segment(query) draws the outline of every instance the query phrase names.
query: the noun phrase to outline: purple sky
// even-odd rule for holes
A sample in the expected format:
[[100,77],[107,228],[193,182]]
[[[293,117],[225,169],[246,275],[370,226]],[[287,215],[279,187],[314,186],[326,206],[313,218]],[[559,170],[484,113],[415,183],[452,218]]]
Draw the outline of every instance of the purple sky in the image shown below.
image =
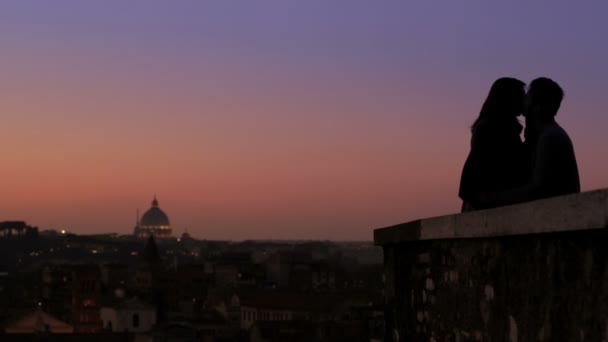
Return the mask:
[[324,1],[22,1],[0,1],[0,104],[1,122],[0,220],[21,219],[42,228],[67,229],[81,233],[112,231],[131,232],[136,208],[146,210],[155,192],[178,234],[187,229],[196,237],[216,239],[272,238],[371,239],[372,228],[458,211],[457,187],[461,168],[469,148],[469,129],[493,80],[502,76],[515,76],[527,82],[538,76],[550,76],[565,88],[566,98],[558,118],[574,140],[584,190],[608,186],[607,108],[608,48],[606,42],[608,3],[604,1],[421,2]]

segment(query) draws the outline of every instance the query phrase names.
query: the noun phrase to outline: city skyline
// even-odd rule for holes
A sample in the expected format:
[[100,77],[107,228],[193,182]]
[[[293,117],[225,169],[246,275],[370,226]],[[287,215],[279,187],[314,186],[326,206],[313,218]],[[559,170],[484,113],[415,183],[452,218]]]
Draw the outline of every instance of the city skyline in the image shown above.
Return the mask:
[[0,99],[2,154],[0,220],[23,220],[42,229],[67,229],[78,234],[110,232],[132,233],[136,209],[145,212],[155,193],[170,218],[174,237],[186,230],[199,239],[312,239],[371,240],[373,228],[459,211],[458,180],[469,146],[470,128],[494,79],[509,75],[527,82],[538,76],[549,76],[562,85],[567,94],[557,119],[568,129],[576,150],[583,191],[608,186],[608,163],[601,158],[608,154],[606,136],[608,99],[602,92],[608,73],[608,52],[601,35],[608,30],[604,17],[608,4],[600,2],[573,5],[569,2],[533,3],[376,4],[354,1],[342,5],[323,2],[255,4],[183,1],[179,5],[157,2],[103,3],[6,1],[0,4],[0,40],[2,44]]

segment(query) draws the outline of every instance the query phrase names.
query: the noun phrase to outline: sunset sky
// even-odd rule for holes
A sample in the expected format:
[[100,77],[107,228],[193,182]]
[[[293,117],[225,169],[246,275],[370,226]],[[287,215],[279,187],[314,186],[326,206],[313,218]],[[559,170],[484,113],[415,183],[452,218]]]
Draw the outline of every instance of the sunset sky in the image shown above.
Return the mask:
[[212,239],[372,239],[372,229],[419,218],[458,212],[460,204],[457,193],[461,169],[469,149],[470,127],[492,82],[500,76],[513,76],[528,82],[538,76],[549,76],[562,85],[567,94],[557,120],[568,130],[575,146],[584,191],[608,186],[608,1],[402,1],[316,0],[294,1],[0,1],[0,220],[23,220],[42,229],[66,229],[81,234],[107,232],[132,233],[136,209],[146,211],[155,193],[178,235],[187,229],[194,237]]

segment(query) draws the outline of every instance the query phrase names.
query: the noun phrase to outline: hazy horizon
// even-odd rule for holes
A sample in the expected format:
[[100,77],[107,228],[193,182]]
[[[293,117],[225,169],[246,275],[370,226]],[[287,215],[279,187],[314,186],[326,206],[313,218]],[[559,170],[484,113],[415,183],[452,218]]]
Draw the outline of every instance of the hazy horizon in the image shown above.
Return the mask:
[[366,1],[331,2],[316,0],[301,2],[210,2],[110,1],[95,3],[75,1],[3,1],[0,5],[0,68],[1,162],[0,220],[23,220],[42,229],[66,229],[81,234],[113,232],[132,233],[136,210],[147,211],[155,193],[177,236],[186,230],[197,238],[229,240],[264,239],[371,240],[372,229],[426,217],[459,212],[460,203],[457,192],[461,169],[469,148],[470,128],[494,79],[507,75],[528,81],[540,76],[549,76],[562,85],[567,94],[557,119],[568,131],[575,145],[583,191],[608,187],[608,145],[606,139],[608,97],[603,94],[608,76],[608,49],[602,36],[608,31],[607,2],[572,3],[568,1],[489,3],[480,1],[448,3],[374,3]]

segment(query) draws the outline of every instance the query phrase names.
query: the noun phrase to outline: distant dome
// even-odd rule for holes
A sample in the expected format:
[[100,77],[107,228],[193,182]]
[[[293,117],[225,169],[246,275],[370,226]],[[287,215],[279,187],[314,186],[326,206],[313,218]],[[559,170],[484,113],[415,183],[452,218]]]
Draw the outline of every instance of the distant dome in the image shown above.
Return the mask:
[[170,225],[168,217],[158,206],[158,202],[155,197],[152,203],[152,207],[144,213],[140,221],[140,226],[168,226]]
[[151,208],[147,211],[144,214],[138,221],[134,231],[134,235],[145,239],[151,235],[161,238],[166,238],[170,237],[172,232],[168,216],[158,207],[158,200],[154,197]]

